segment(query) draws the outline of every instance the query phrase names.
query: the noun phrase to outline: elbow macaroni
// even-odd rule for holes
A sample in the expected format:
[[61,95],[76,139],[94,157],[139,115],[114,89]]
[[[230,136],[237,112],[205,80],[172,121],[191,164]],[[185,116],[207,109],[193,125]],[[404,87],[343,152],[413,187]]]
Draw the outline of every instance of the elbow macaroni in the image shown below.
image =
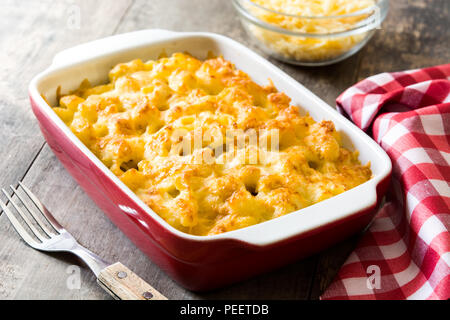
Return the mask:
[[[249,76],[221,57],[200,61],[186,54],[176,53],[170,57],[148,62],[137,60],[115,66],[109,74],[110,80],[108,84],[92,87],[85,80],[77,91],[60,98],[60,105],[53,109],[85,145],[116,175],[152,209],[171,225],[184,232],[196,235],[213,235],[257,224],[303,208],[348,190],[370,179],[372,173],[368,165],[360,165],[356,153],[342,147],[339,134],[331,121],[315,122],[310,116],[300,116],[298,108],[290,104],[290,99],[271,84],[263,87],[252,81]],[[246,144],[234,150],[225,149],[222,154],[213,152],[207,144],[196,145],[190,154],[181,153],[177,145],[182,138],[195,135],[199,128],[208,129],[227,143],[226,130],[277,130],[279,141],[276,149],[267,149],[265,161],[237,161],[239,154],[253,148],[261,158],[260,146]],[[199,154],[209,154],[211,161],[198,164],[191,160]],[[182,129],[184,133],[181,137],[173,133]]]

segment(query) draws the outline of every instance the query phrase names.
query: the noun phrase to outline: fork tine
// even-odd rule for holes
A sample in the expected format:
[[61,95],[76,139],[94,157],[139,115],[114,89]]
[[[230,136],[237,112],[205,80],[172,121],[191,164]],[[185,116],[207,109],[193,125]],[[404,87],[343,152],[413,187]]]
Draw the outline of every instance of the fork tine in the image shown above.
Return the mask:
[[40,245],[37,241],[30,236],[26,230],[15,217],[10,210],[9,210],[4,202],[0,200],[0,206],[13,226],[16,231],[22,238],[27,244],[34,248],[38,249]]
[[19,183],[19,184],[27,195],[41,212],[51,226],[59,233],[63,231],[64,231],[64,229],[56,220],[46,208],[30,190],[24,185],[20,182]]
[[26,203],[22,197],[12,185],[10,185],[10,187],[13,191],[16,196],[27,210],[39,226],[44,232],[47,236],[51,237],[54,233],[49,229],[39,216],[35,212],[35,210],[32,210],[28,204]]
[[26,225],[30,228],[32,232],[41,242],[45,241],[45,239],[41,234],[34,226],[20,207],[16,205],[16,204],[6,191],[5,189],[2,189],[2,191],[8,199],[9,201],[17,211],[21,217],[24,221]]

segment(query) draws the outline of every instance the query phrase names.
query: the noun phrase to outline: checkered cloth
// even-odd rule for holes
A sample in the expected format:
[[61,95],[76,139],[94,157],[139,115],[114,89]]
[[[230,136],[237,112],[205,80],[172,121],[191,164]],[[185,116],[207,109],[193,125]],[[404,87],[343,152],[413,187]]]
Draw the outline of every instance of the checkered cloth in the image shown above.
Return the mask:
[[450,299],[450,108],[450,64],[425,69],[376,75],[360,82],[347,90],[336,101],[341,112],[345,112],[355,124],[365,131],[371,132],[373,137],[387,153],[393,162],[393,183],[387,194],[387,202],[377,215],[372,224],[321,298],[326,299]]

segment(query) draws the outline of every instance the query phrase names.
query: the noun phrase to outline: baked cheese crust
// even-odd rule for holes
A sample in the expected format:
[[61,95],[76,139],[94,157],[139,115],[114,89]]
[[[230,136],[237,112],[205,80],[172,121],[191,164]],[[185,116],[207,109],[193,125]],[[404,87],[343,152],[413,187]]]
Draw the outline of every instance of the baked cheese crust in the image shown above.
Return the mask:
[[[135,60],[115,66],[109,73],[110,83],[92,87],[86,79],[77,91],[59,98],[59,106],[52,108],[82,142],[115,174],[155,212],[176,229],[195,235],[214,235],[257,224],[293,212],[334,196],[365,182],[371,178],[370,164],[362,165],[358,160],[358,153],[342,148],[340,136],[331,121],[316,122],[309,116],[301,116],[298,107],[290,104],[290,98],[277,90],[271,82],[266,86],[261,86],[252,81],[249,76],[221,57],[201,61],[183,53],[176,53],[171,56],[146,62]],[[241,145],[227,135],[229,131],[257,132],[259,138],[264,136],[270,145],[262,146],[247,142]],[[202,137],[200,143],[194,143],[189,154],[179,147],[197,135]],[[208,161],[194,161],[203,157],[208,157]],[[225,146],[222,152],[217,151],[218,146]],[[248,154],[256,154],[252,162]]]

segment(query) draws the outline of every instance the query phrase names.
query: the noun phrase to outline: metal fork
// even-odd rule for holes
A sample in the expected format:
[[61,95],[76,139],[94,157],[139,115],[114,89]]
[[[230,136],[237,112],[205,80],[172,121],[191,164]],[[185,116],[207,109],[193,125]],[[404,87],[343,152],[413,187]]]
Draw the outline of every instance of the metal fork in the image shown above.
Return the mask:
[[[19,185],[26,197],[20,194],[16,188],[10,186],[13,192],[20,201],[25,209],[29,212],[29,216],[24,211],[3,188],[2,191],[22,219],[28,230],[19,221],[13,213],[4,202],[0,200],[0,206],[17,232],[28,245],[37,250],[49,252],[70,252],[81,258],[97,277],[97,282],[110,294],[116,299],[125,300],[167,300],[164,296],[134,273],[119,262],[112,264],[104,260],[89,250],[79,244],[71,234],[61,226],[53,216],[31,191],[19,181]],[[33,224],[29,217],[30,216],[34,220],[35,224]],[[30,202],[34,204],[34,209]]]

